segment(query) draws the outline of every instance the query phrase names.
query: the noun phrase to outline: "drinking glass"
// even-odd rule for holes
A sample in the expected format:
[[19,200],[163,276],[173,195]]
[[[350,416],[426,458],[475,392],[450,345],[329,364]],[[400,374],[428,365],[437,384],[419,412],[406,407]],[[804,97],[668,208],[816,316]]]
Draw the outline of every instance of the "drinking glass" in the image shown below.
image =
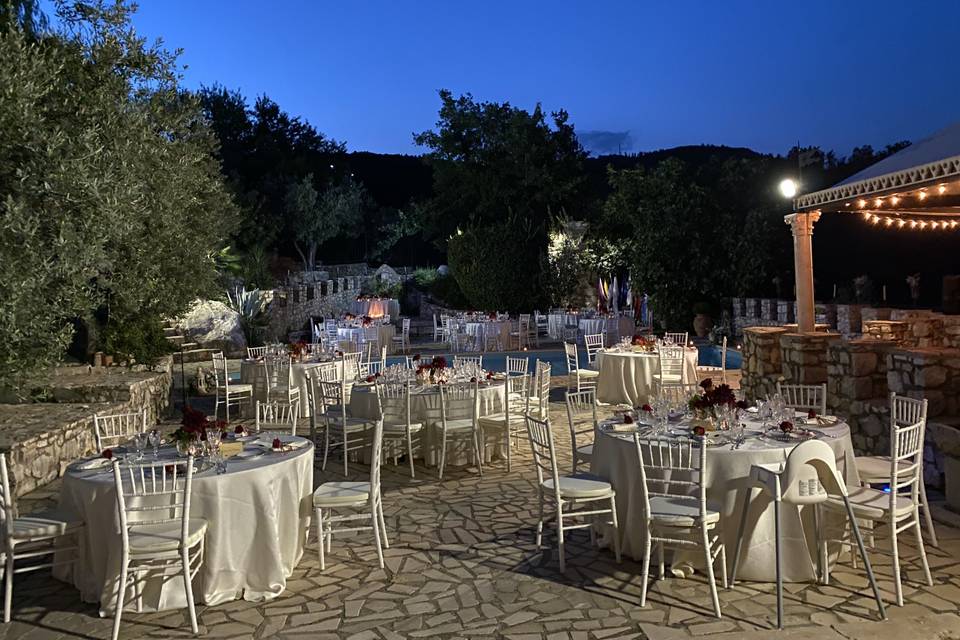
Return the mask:
[[158,429],[152,429],[147,435],[148,443],[152,448],[154,457],[158,459],[159,448],[161,441],[161,435]]
[[145,433],[142,432],[134,434],[132,441],[135,454],[135,459],[138,461],[142,460],[144,456],[144,450],[146,446],[146,442],[147,438]]

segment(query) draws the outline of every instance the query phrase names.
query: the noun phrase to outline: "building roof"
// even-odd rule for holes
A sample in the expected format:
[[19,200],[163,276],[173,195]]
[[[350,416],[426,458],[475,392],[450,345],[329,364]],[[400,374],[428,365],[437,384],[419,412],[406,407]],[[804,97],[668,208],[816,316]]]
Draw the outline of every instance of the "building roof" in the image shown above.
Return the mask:
[[935,184],[960,180],[960,121],[928,137],[913,144],[842,181],[828,189],[802,195],[794,200],[794,208],[799,211],[819,209],[830,210],[842,210],[851,200],[886,195],[918,189]]

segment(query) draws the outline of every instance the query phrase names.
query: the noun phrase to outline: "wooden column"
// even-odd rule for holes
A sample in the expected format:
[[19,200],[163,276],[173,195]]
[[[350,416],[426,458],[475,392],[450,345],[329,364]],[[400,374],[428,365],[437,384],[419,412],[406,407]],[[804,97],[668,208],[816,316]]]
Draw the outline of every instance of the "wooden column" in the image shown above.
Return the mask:
[[785,222],[790,225],[793,233],[795,265],[796,297],[797,301],[796,318],[799,332],[814,332],[815,328],[814,286],[813,279],[812,252],[812,236],[814,224],[819,220],[820,212],[799,212],[785,216]]

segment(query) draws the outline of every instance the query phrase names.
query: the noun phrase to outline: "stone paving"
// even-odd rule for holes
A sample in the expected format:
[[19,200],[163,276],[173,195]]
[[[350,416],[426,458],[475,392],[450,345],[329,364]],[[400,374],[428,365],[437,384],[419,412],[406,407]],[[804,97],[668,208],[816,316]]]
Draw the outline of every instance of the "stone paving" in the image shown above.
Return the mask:
[[[788,584],[785,590],[786,632],[775,632],[775,598],[772,584],[740,583],[733,589],[720,591],[724,618],[717,620],[710,612],[708,587],[699,574],[687,579],[671,578],[653,583],[646,607],[639,608],[640,565],[627,557],[618,565],[610,551],[592,548],[585,533],[576,531],[568,541],[567,573],[559,574],[551,536],[543,549],[534,548],[535,478],[529,454],[520,454],[509,475],[502,461],[485,467],[482,479],[469,468],[449,468],[442,483],[431,469],[418,466],[416,480],[411,481],[404,465],[383,469],[384,506],[391,547],[385,551],[386,569],[380,570],[368,537],[336,538],[324,572],[319,571],[313,539],[280,598],[264,603],[237,601],[214,607],[197,606],[203,635],[213,638],[346,638],[360,640],[411,638],[501,638],[521,640],[580,640],[624,638],[674,639],[708,636],[712,638],[912,638],[960,638],[960,529],[939,525],[940,549],[928,549],[935,582],[932,588],[916,581],[921,576],[909,545],[904,545],[906,607],[887,606],[889,621],[878,623],[863,571],[838,565],[832,585]],[[95,605],[80,603],[76,590],[41,573],[18,576],[14,597],[14,621],[0,627],[0,638],[110,638],[111,619],[99,619]],[[153,614],[125,614],[121,634],[125,638],[190,637],[184,610]],[[563,468],[569,468],[569,440],[559,386],[550,406]],[[57,498],[57,481],[20,501],[22,512]],[[890,562],[881,556],[873,556],[885,597],[891,599]],[[335,470],[325,474],[316,468],[315,483],[342,478]],[[353,464],[355,479],[363,479],[368,469]]]

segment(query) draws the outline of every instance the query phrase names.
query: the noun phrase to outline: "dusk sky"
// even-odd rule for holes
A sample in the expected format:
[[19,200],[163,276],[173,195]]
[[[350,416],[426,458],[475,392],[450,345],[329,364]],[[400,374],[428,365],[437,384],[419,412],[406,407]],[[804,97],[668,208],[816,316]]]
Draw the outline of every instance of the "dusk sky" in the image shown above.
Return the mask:
[[439,103],[437,89],[472,93],[478,100],[505,101],[530,110],[539,100],[546,110],[567,109],[586,147],[595,152],[649,150],[679,145],[706,143],[749,147],[763,152],[784,153],[798,141],[847,154],[858,144],[881,146],[900,139],[916,140],[960,118],[960,86],[953,71],[956,41],[960,40],[960,3],[955,0],[898,2],[884,0],[773,2],[762,1],[576,2],[347,1],[143,0],[134,21],[143,36],[162,37],[169,48],[182,48],[186,86],[220,83],[249,97],[267,94],[289,113],[303,117],[325,134],[347,142],[348,149],[419,154],[410,134],[434,126]]

